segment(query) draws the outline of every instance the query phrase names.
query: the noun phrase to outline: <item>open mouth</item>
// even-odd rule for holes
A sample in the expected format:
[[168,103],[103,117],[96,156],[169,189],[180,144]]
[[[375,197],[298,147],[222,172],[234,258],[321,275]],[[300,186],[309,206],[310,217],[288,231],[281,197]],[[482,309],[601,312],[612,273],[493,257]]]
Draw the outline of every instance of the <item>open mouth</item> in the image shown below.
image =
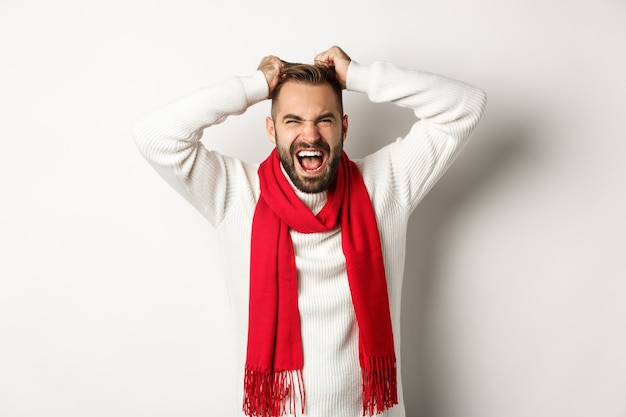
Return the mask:
[[300,150],[296,155],[300,165],[304,172],[311,174],[318,173],[323,168],[325,160],[324,153],[318,150]]

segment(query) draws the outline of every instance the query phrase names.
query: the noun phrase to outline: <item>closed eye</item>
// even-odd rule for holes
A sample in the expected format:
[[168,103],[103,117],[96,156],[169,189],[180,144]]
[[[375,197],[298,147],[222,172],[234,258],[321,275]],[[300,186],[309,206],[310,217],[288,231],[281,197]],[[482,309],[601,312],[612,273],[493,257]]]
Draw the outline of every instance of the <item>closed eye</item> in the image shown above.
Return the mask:
[[300,117],[296,115],[292,114],[287,114],[282,119],[285,124],[295,124],[300,123],[303,119]]

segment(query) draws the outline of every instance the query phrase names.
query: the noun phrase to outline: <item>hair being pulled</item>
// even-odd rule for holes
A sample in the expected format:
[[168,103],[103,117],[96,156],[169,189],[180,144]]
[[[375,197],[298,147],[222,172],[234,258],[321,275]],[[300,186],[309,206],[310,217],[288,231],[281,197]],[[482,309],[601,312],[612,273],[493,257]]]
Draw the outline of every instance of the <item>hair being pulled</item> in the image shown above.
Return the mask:
[[334,91],[341,114],[343,115],[342,87],[333,67],[322,65],[316,65],[296,63],[285,63],[283,69],[280,73],[277,85],[273,90],[270,96],[272,103],[272,115],[274,115],[274,108],[281,90],[284,84],[291,81],[309,85],[319,85],[328,84]]

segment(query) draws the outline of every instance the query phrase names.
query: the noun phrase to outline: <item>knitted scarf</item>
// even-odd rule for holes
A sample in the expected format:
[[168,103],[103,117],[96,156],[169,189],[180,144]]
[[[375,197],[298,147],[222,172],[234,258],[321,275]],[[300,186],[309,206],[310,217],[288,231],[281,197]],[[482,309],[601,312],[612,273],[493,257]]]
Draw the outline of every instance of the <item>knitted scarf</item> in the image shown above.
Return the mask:
[[303,359],[298,306],[297,278],[294,251],[289,232],[290,228],[301,233],[313,233],[331,230],[339,223],[342,235],[342,247],[346,260],[346,271],[359,331],[359,357],[362,374],[363,414],[372,415],[380,413],[398,403],[397,392],[396,362],[383,257],[375,216],[367,190],[357,166],[343,152],[336,176],[327,192],[327,202],[318,215],[314,215],[297,196],[282,171],[277,151],[275,149],[259,168],[261,192],[254,215],[252,229],[248,345],[244,379],[244,414],[253,417],[273,417],[295,412],[299,402],[304,414],[305,394],[302,372]]

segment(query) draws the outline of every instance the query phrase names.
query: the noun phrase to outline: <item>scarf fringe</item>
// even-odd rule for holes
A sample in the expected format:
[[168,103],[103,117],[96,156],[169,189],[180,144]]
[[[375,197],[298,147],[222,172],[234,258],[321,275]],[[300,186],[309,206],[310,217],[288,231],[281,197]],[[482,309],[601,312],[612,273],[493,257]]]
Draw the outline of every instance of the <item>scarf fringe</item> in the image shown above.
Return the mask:
[[396,362],[394,357],[369,357],[367,369],[362,368],[363,394],[363,415],[372,416],[380,413],[398,404],[397,393],[397,381]]
[[287,414],[295,415],[298,403],[301,405],[301,413],[304,414],[305,396],[303,378],[301,370],[287,370],[277,371],[263,370],[256,368],[251,368],[247,366],[245,370],[244,383],[244,399],[243,410],[245,414],[251,417],[278,417]]

